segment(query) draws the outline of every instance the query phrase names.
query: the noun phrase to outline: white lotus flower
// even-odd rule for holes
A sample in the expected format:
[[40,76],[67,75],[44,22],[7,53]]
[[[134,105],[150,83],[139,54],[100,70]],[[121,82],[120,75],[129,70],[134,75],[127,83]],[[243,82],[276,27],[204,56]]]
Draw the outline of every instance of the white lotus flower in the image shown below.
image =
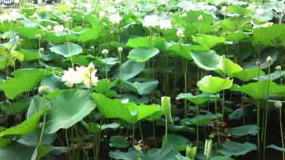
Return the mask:
[[116,13],[109,15],[109,17],[108,18],[111,23],[115,24],[119,24],[122,19],[122,17],[118,14],[120,13]]
[[176,33],[177,37],[184,37],[184,35],[185,37],[184,32],[182,28],[178,28]]
[[57,32],[63,32],[64,30],[64,26],[60,25],[55,25],[53,28],[54,31]]
[[172,28],[172,24],[170,19],[161,19],[159,22],[160,29],[168,29]]
[[81,79],[80,76],[77,71],[76,72],[73,68],[69,68],[66,72],[65,70],[62,77],[62,80],[67,87],[73,87],[74,84],[76,84],[80,83]]
[[97,70],[96,70],[94,65],[92,64],[94,63],[91,63],[87,66],[89,67],[79,66],[81,67],[76,67],[76,70],[72,69],[74,68],[70,68],[66,71],[64,71],[64,73],[62,77],[62,81],[64,81],[66,86],[71,87],[75,84],[83,83],[86,88],[91,88],[92,86],[96,86],[98,82],[98,78],[96,75]]
[[143,22],[143,26],[146,27],[155,27],[159,25],[159,20],[160,20],[158,16],[156,15],[148,15],[144,17]]
[[98,82],[98,77],[96,77],[96,73],[97,71],[94,66],[93,63],[91,63],[87,66],[89,67],[80,66],[82,67],[77,67],[76,70],[77,71],[80,78],[80,83],[83,83],[84,84],[86,88],[91,88],[91,86],[96,86]]

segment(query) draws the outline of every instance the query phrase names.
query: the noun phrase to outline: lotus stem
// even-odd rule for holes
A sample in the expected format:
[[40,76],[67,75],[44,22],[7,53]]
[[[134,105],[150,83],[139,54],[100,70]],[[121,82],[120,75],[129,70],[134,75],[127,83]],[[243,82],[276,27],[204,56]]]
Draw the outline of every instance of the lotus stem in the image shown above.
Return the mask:
[[[281,140],[282,148],[284,149],[285,148],[284,141],[283,125],[282,120],[282,107],[280,107],[279,110],[279,117],[280,131]],[[283,150],[282,155],[282,160],[285,160],[285,153]]]

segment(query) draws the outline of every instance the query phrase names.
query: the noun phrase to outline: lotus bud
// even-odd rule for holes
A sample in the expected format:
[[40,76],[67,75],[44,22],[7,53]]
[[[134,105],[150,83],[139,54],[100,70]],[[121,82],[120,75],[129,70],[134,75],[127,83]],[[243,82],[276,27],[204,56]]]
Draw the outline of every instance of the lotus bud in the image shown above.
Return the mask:
[[176,33],[177,37],[184,37],[185,36],[184,33],[183,29],[179,28],[178,28]]
[[39,34],[37,34],[35,35],[36,39],[41,39],[41,35]]
[[272,64],[272,59],[269,55],[266,60],[268,64]]
[[281,108],[282,106],[282,102],[280,101],[276,101],[274,104],[275,107],[277,108]]
[[204,157],[205,155],[207,159],[211,157],[212,147],[212,143],[213,145],[212,140],[213,139],[207,139],[205,140],[204,153]]
[[260,61],[256,61],[256,65],[259,66],[260,66],[261,62]]
[[201,15],[198,17],[198,21],[202,21],[204,17]]
[[196,155],[197,151],[197,147],[193,147],[187,146],[186,149],[186,157],[189,157],[190,159],[194,159]]
[[281,66],[279,65],[274,68],[278,71],[281,71]]
[[105,49],[103,49],[102,52],[103,55],[106,56],[109,54],[109,50]]
[[39,53],[43,53],[44,52],[44,48],[39,48],[38,51]]
[[167,121],[173,123],[172,117],[171,114],[171,101],[170,97],[163,96],[165,97],[161,97],[161,105],[163,113]]
[[47,86],[40,86],[38,89],[38,93],[41,95],[46,95],[50,93],[51,91],[49,87]]
[[122,47],[118,47],[118,52],[121,53],[122,53],[123,49]]

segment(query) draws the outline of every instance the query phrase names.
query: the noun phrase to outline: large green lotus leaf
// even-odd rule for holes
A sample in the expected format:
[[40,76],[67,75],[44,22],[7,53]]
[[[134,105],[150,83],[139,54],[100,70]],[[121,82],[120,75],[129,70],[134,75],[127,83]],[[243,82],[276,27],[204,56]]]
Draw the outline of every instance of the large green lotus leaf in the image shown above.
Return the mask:
[[138,159],[138,157],[140,157],[139,153],[135,151],[124,152],[118,151],[113,151],[109,152],[110,159],[111,158],[112,158],[116,160],[131,160]]
[[246,33],[241,31],[233,31],[229,32],[225,32],[223,36],[227,39],[225,40],[237,42],[244,39],[248,38],[250,36]]
[[[207,33],[211,32],[215,30],[214,21],[215,23],[214,17],[211,13],[202,11],[189,11],[185,14],[188,14],[184,17],[183,17],[179,14],[178,14],[175,16],[173,18],[174,23],[186,29],[186,34],[203,33]],[[202,16],[202,20],[201,18]]]
[[225,43],[225,39],[226,38],[217,36],[211,35],[196,35],[198,36],[193,36],[193,41],[197,43],[210,49],[211,48],[217,45],[217,44],[224,43]]
[[125,137],[119,136],[112,136],[110,139],[110,146],[113,147],[121,148],[125,148],[129,146],[129,143]]
[[17,31],[17,32],[21,32],[20,33],[23,37],[28,39],[32,39],[36,38],[36,35],[44,33],[42,32],[44,31],[38,28],[32,27],[25,27],[21,26]]
[[191,160],[188,158],[183,156],[177,151],[176,151],[174,146],[170,144],[166,143],[167,144],[163,144],[162,148],[158,149],[156,148],[149,150],[142,155],[142,160]]
[[172,42],[168,42],[167,44],[166,42],[166,50],[174,53],[171,54],[173,55],[177,55],[184,58],[184,59],[191,60],[192,58],[190,53],[191,47],[191,45],[189,44],[184,44]]
[[30,91],[34,89],[40,81],[49,75],[50,75],[50,72],[49,71],[44,69],[39,69],[32,68],[28,69],[20,69],[13,72],[14,78],[10,78],[4,81],[0,82],[0,89],[4,91],[6,97],[10,98],[8,99],[13,99],[17,97],[21,93]]
[[176,149],[174,150],[181,151],[185,151],[187,145],[191,144],[190,143],[188,139],[180,135],[174,134],[170,134],[166,135],[168,136],[164,135],[163,140],[164,143],[170,144]]
[[202,68],[206,70],[213,70],[217,69],[220,63],[221,59],[221,57],[220,56],[215,53],[217,52],[210,50],[212,51],[199,51],[191,52],[192,59],[194,60],[195,64],[199,65],[197,66],[201,68]]
[[27,116],[27,118],[32,116],[38,112],[44,109],[45,108],[50,107],[50,105],[49,101],[45,98],[38,95],[37,95],[33,97],[30,103],[27,113],[26,118]]
[[47,31],[45,34],[44,33],[42,38],[47,41],[51,43],[58,44],[58,43],[62,43],[66,42],[67,38],[68,39],[71,41],[77,41],[78,37],[78,35],[77,34],[69,33],[70,34],[62,33],[58,34],[58,33],[51,31]]
[[1,132],[0,133],[0,137],[6,136],[9,135],[26,135],[31,133],[35,131],[42,115],[48,110],[46,109],[44,109],[30,117],[21,123],[13,127],[7,129]]
[[127,81],[123,81],[123,82],[126,86],[126,87],[135,92],[139,94],[140,95],[146,95],[150,93],[156,89],[158,85],[158,81],[156,80],[151,80],[153,81],[140,82],[136,82],[132,83]]
[[108,118],[118,118],[126,121],[133,124],[140,120],[147,119],[153,120],[161,116],[162,112],[160,106],[156,105],[146,105],[142,104],[138,105],[134,103],[130,102],[131,103],[122,103],[121,100],[117,99],[111,99],[101,94],[96,93],[92,95],[92,96],[94,100],[97,105],[99,110],[102,115]]
[[143,71],[145,66],[145,63],[138,63],[131,60],[129,60],[125,62],[118,68],[118,73],[116,75],[117,78],[124,80],[128,80],[134,77]]
[[228,115],[228,119],[231,120],[240,120],[244,115],[245,117],[245,109],[243,108],[237,108],[237,109],[233,111],[233,112]]
[[63,56],[65,57],[69,57],[80,54],[81,52],[82,54],[83,49],[78,45],[74,43],[70,42],[66,42],[66,43],[58,45],[56,45],[50,48],[50,51]]
[[136,62],[145,62],[147,61],[158,54],[159,52],[160,51],[156,48],[136,48],[132,49],[129,53],[128,58]]
[[220,26],[222,31],[237,31],[245,29],[251,29],[251,23],[250,25],[251,19],[250,17],[230,17],[232,18],[227,18],[220,21],[219,24]]
[[232,91],[236,91],[244,93],[250,96],[255,99],[264,99],[273,96],[281,97],[285,97],[285,87],[284,85],[280,85],[272,81],[266,80],[259,80],[261,81],[246,84],[241,86],[235,85],[231,88]]
[[166,50],[172,52],[168,54],[171,54],[169,55],[177,56],[181,57],[185,59],[190,60],[192,59],[191,52],[194,51],[208,51],[208,48],[204,47],[205,46],[197,45],[185,44],[173,42],[167,42],[166,44],[165,42],[166,48]]
[[32,155],[34,151],[34,147],[32,147],[24,145],[18,143],[14,143],[6,147],[2,148],[0,148],[0,159],[3,160],[31,160]]
[[102,28],[100,27],[96,27],[98,28],[89,28],[85,30],[81,33],[80,34],[78,40],[81,42],[86,42],[92,40],[97,40],[99,37],[102,31]]
[[267,149],[271,149],[282,152],[285,152],[285,148],[283,148],[279,146],[273,144],[266,146]]
[[83,119],[86,116],[92,111],[94,110],[96,105],[94,103],[90,97],[90,95],[89,91],[76,89],[69,89],[71,90],[66,90],[54,91],[56,92],[50,94],[49,99],[50,99],[51,109],[48,115],[48,120],[46,128],[46,132],[50,134],[56,132],[60,129],[66,129],[72,126]]
[[129,39],[126,45],[127,46],[133,48],[156,48],[161,49],[165,48],[164,46],[165,40],[163,38],[159,37],[137,37],[135,38]]
[[243,81],[248,81],[259,76],[263,76],[266,74],[260,69],[256,68],[252,68],[250,69],[244,69],[238,72],[232,74],[231,77],[237,78]]
[[39,59],[41,55],[38,51],[29,49],[22,49],[18,51],[24,55],[24,61],[31,61]]
[[233,84],[233,80],[220,78],[221,77],[216,77],[209,75],[204,77],[199,81],[197,83],[198,88],[205,93],[217,93],[223,90],[231,88]]
[[114,81],[112,82],[108,79],[102,79],[98,81],[97,85],[92,88],[98,93],[104,93],[104,94],[109,92],[111,88],[112,88],[117,85],[117,82],[119,81]]
[[276,71],[274,72],[269,75],[262,74],[258,75],[261,77],[255,76],[258,78],[255,78],[255,80],[260,79],[258,80],[269,79],[270,76],[270,80],[274,81],[275,80],[276,80],[285,76],[285,71]]
[[199,115],[192,118],[185,118],[181,120],[181,123],[184,125],[194,126],[198,125],[201,126],[205,126],[209,124],[214,120],[219,118],[222,115],[217,114],[217,115],[212,114],[209,114],[205,115]]
[[227,15],[231,15],[236,16],[236,15],[243,16],[249,16],[251,12],[251,10],[247,8],[243,7],[245,6],[239,5],[228,5],[226,9]]
[[247,154],[249,152],[253,151],[257,149],[256,145],[251,143],[246,142],[244,143],[240,143],[229,141],[231,142],[228,142],[224,143],[221,147],[217,149],[217,153],[218,152],[226,156],[241,156]]
[[181,93],[175,98],[178,99],[186,99],[197,105],[200,105],[210,100],[210,99],[217,98],[218,98],[218,95],[209,94],[203,93],[198,95],[194,95],[191,93]]
[[228,76],[232,76],[234,74],[238,72],[240,72],[244,69],[241,66],[235,63],[231,60],[227,58],[223,58],[225,57],[221,58],[221,60],[217,70],[219,72],[221,72]]
[[284,33],[285,28],[285,24],[275,24],[269,27],[263,27],[255,28],[253,31],[253,35],[254,41],[256,44],[260,44],[266,46],[285,46],[285,31]]
[[24,99],[19,101],[18,101],[10,104],[5,102],[0,102],[0,106],[1,110],[5,112],[6,114],[10,114],[15,115],[25,112],[29,105],[29,101],[28,99]]
[[245,125],[243,126],[230,128],[228,132],[232,135],[235,136],[239,136],[252,135],[256,135],[259,131],[259,127],[256,125]]
[[214,156],[209,159],[210,160],[234,160],[232,158],[225,156]]

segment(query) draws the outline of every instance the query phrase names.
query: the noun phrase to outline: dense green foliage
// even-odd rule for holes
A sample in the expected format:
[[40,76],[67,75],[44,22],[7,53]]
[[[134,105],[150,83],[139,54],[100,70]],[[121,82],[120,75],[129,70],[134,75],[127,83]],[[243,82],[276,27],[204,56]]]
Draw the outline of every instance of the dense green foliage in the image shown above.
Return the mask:
[[79,159],[158,160],[188,160],[197,159],[201,160],[261,159],[266,157],[269,150],[274,151],[279,159],[285,160],[283,126],[283,105],[285,94],[284,76],[285,28],[284,20],[285,10],[284,1],[260,2],[250,2],[219,0],[209,0],[205,2],[194,2],[179,0],[136,0],[124,1],[65,1],[59,4],[43,5],[21,4],[19,9],[0,10],[0,110],[0,159],[7,160],[66,159]]

